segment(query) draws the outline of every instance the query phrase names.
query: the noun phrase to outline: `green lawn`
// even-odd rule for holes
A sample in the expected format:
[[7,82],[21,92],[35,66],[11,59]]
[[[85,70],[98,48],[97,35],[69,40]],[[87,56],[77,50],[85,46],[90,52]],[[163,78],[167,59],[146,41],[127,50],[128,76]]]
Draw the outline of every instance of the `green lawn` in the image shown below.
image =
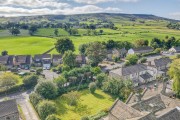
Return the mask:
[[0,37],[0,51],[7,50],[9,54],[16,54],[14,55],[23,54],[31,54],[31,55],[44,53],[46,51],[50,49],[55,46],[54,45],[55,39],[50,38],[38,37],[23,37],[16,36],[12,37]]
[[[54,30],[56,29],[53,28],[41,28],[43,29],[38,29],[38,30],[35,35],[44,36],[52,36],[50,37],[56,36],[54,34]],[[59,27],[58,32],[59,30],[59,35],[64,36],[70,35],[68,33],[68,32],[63,29],[60,29]]]
[[56,105],[58,108],[58,114],[62,120],[80,120],[81,117],[87,115],[92,115],[96,114],[102,110],[109,109],[112,105],[115,99],[114,99],[109,95],[105,93],[100,90],[97,90],[94,95],[89,92],[89,90],[84,90],[79,92],[81,95],[79,102],[78,100],[78,105],[74,106],[69,106],[66,102],[62,97],[57,98],[55,101]]

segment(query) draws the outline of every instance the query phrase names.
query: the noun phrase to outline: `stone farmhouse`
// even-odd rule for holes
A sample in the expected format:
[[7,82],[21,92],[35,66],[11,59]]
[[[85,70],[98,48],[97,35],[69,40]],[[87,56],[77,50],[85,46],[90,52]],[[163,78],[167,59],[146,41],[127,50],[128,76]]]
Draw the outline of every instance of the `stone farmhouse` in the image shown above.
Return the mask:
[[152,48],[148,46],[144,46],[146,47],[133,48],[129,49],[127,54],[142,54],[146,53],[153,52],[153,48]]
[[31,59],[32,61],[31,56],[32,55],[16,55],[18,56],[14,56],[13,63],[14,66],[17,67],[24,69],[29,69],[31,65],[31,61],[32,63]]
[[167,75],[167,71],[170,66],[170,64],[172,61],[171,59],[167,58],[159,58],[161,59],[156,59],[152,61],[150,61],[145,64],[139,64],[128,66],[127,66],[112,70],[109,72],[109,76],[115,78],[120,79],[118,78],[127,79],[131,79],[133,81],[134,85],[135,86],[136,86],[156,80],[156,78],[161,76],[165,76]]
[[0,103],[0,120],[21,120],[19,118],[19,114],[17,106],[16,100],[9,100],[1,102]]
[[176,47],[172,47],[170,50],[169,48],[169,52],[176,53],[180,53],[180,46]]
[[119,49],[115,48],[111,50],[108,50],[107,53],[107,58],[108,60],[112,60],[114,58],[122,58],[126,57],[127,51],[125,48]]
[[6,55],[8,56],[0,56],[0,64],[7,66],[8,69],[9,67],[9,69],[13,67],[13,60],[14,56],[10,56]]

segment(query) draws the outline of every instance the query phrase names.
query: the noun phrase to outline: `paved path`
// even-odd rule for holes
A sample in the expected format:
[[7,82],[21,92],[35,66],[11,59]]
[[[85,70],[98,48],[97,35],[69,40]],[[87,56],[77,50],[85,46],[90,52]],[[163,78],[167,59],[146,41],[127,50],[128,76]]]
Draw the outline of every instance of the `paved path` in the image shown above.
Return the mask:
[[5,98],[16,99],[17,104],[18,104],[20,105],[25,116],[26,120],[39,120],[39,119],[36,113],[33,108],[29,102],[29,95],[31,92],[32,91],[27,91],[25,92],[17,93],[9,95],[8,95],[5,97],[0,97],[0,101],[3,101],[4,99]]

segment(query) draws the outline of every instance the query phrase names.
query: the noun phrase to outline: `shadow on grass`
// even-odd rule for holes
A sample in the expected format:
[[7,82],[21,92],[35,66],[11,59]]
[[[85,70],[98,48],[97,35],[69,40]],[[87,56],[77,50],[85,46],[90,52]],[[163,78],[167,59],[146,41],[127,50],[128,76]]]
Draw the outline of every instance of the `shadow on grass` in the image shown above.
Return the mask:
[[93,94],[96,98],[101,99],[105,99],[105,97],[104,96],[97,93],[93,93],[92,96]]

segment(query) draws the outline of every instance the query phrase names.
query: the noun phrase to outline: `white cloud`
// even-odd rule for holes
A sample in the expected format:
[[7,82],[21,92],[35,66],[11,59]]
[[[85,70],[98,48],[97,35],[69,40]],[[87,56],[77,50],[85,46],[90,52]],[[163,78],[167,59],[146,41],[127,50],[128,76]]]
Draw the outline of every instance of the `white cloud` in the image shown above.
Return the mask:
[[114,13],[112,12],[117,13],[122,12],[122,10],[118,8],[113,8],[109,7],[107,8],[103,8],[93,5],[84,5],[86,6],[78,7],[70,8],[70,7],[63,9],[58,9],[42,8],[35,8],[31,9],[21,8],[11,7],[5,6],[7,7],[1,7],[0,5],[0,16],[26,16],[39,15],[54,14],[54,15],[61,14],[73,14],[90,13],[94,13],[109,12]]
[[137,2],[140,0],[73,0],[78,3],[92,4],[102,3],[107,2],[118,2],[116,1],[123,2]]
[[70,5],[66,3],[62,3],[57,0],[2,0],[1,2],[0,0],[0,5],[3,6],[15,6],[20,7],[35,8],[40,8],[47,7],[58,8],[62,8],[69,7]]

